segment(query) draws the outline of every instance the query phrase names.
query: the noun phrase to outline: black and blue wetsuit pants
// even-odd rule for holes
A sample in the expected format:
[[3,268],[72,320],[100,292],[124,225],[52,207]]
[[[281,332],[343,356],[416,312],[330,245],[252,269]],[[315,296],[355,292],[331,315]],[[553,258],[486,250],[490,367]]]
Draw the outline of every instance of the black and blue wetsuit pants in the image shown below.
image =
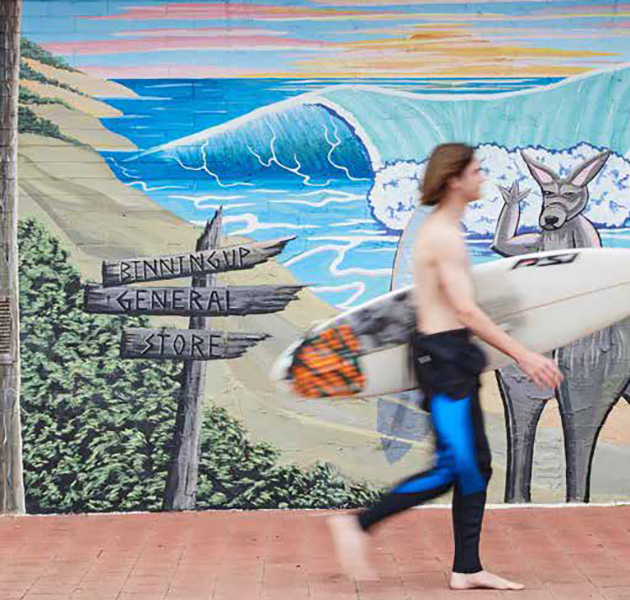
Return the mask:
[[432,468],[414,475],[399,483],[375,506],[359,513],[358,517],[361,527],[366,531],[387,517],[437,497],[453,489],[452,510],[455,552],[453,571],[460,573],[475,573],[482,570],[479,554],[479,541],[486,500],[486,489],[492,473],[491,456],[479,400],[479,376],[486,363],[485,355],[470,339],[470,332],[465,328],[428,335],[415,333],[410,341],[411,358],[423,395],[423,405],[430,413],[435,435],[435,460]]

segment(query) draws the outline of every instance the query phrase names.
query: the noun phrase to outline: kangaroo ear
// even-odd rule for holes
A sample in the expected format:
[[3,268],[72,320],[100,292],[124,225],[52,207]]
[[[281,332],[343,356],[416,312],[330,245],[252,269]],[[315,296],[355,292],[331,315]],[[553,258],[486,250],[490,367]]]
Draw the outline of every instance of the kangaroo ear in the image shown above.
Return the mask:
[[531,174],[537,182],[541,185],[549,184],[557,181],[558,177],[554,171],[528,156],[525,152],[521,151],[520,153]]
[[608,150],[603,152],[602,152],[580,164],[571,174],[567,180],[575,186],[584,187],[600,172],[612,152]]

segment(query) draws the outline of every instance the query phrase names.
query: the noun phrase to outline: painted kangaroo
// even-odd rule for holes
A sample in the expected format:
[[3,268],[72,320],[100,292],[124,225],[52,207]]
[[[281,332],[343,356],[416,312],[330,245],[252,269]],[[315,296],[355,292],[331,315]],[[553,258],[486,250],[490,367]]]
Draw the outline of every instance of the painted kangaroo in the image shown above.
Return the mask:
[[[588,336],[558,350],[555,354],[565,379],[556,393],[563,428],[566,463],[566,501],[590,501],[590,472],[598,435],[610,411],[622,396],[628,397],[626,387],[630,379],[630,321],[625,321]],[[537,251],[601,246],[601,239],[595,227],[583,214],[589,199],[588,185],[603,167],[610,154],[607,150],[577,165],[568,178],[562,178],[548,167],[521,153],[529,171],[542,190],[543,201],[539,219],[540,232],[517,235],[520,213],[520,202],[530,191],[521,191],[517,182],[510,189],[500,188],[505,202],[499,217],[492,248],[501,255],[508,256]],[[497,371],[497,379],[505,407],[508,442],[508,465],[505,495],[505,502],[529,502],[535,432],[545,404],[553,395],[552,390],[538,390],[515,365]]]

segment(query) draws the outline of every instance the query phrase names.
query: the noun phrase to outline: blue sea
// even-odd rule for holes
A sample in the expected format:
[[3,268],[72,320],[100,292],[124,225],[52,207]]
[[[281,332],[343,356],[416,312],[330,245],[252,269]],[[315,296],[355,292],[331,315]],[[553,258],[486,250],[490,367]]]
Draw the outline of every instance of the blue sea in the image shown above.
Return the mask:
[[[102,99],[122,113],[120,117],[103,119],[104,126],[136,143],[138,152],[102,151],[115,175],[127,185],[143,191],[151,201],[189,221],[203,224],[221,205],[224,209],[224,233],[262,240],[286,236],[296,236],[278,259],[301,281],[309,285],[325,301],[345,309],[389,291],[396,247],[409,210],[409,186],[417,187],[418,157],[425,156],[428,147],[441,139],[460,139],[493,130],[486,108],[496,106],[507,119],[512,105],[517,111],[525,90],[549,90],[549,99],[562,85],[560,78],[472,79],[291,80],[287,79],[153,80],[119,80],[139,97]],[[477,206],[478,220],[469,229],[470,248],[475,262],[497,258],[489,249],[491,219]],[[517,124],[496,123],[498,149],[512,149],[540,143],[527,127],[518,140],[514,135]],[[571,148],[581,141],[597,146],[598,140],[588,136],[572,139],[570,131],[549,142]],[[628,237],[617,231],[606,237],[608,246],[624,244]],[[572,126],[557,122],[557,128],[570,130]],[[468,119],[458,117],[459,106]]]

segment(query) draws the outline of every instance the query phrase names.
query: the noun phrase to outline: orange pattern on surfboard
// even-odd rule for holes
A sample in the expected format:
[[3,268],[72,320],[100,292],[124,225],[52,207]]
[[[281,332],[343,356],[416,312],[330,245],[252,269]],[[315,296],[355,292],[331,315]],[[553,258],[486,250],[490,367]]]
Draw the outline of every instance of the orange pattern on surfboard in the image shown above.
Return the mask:
[[347,324],[334,328],[330,328],[310,339],[306,339],[296,352],[290,370],[292,386],[295,392],[302,396],[311,398],[345,396],[357,394],[364,388],[365,378],[358,365],[358,355],[360,348],[360,342]]

